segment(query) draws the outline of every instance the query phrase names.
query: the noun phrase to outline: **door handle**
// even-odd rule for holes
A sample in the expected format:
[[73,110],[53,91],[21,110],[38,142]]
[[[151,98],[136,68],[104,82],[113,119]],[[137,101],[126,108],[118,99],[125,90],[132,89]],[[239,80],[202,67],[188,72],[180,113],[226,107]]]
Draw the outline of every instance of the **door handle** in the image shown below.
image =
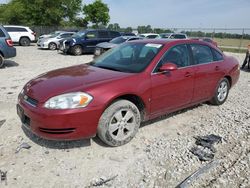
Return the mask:
[[220,70],[220,68],[221,67],[217,66],[215,68],[216,71]]
[[185,75],[185,77],[191,77],[193,75],[189,72],[186,72]]

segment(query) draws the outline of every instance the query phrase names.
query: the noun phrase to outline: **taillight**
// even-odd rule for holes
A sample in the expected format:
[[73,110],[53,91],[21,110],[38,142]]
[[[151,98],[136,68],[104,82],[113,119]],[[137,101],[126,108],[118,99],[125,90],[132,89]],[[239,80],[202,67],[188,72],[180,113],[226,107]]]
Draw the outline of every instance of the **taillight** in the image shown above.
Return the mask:
[[36,33],[34,32],[32,32],[32,35],[36,36]]
[[8,46],[13,47],[13,41],[10,39],[6,39],[6,42]]

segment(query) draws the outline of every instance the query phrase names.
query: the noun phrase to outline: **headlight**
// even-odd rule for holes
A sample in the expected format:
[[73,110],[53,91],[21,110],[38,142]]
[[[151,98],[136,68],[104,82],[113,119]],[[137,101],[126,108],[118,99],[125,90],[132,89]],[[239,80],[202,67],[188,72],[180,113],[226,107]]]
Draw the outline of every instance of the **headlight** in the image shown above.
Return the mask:
[[69,109],[80,108],[85,107],[92,101],[93,97],[86,93],[80,92],[76,92],[74,93],[69,93],[56,96],[51,98],[47,101],[46,102],[44,106],[49,109]]

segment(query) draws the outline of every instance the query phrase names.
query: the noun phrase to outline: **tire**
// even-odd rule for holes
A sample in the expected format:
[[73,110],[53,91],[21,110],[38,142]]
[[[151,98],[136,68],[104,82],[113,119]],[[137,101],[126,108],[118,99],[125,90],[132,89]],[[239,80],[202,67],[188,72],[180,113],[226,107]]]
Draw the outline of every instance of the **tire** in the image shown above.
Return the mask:
[[56,43],[52,42],[51,43],[50,42],[48,46],[50,50],[56,50],[57,48],[57,47]]
[[0,67],[1,69],[4,65],[4,58],[0,53]]
[[226,100],[228,96],[229,92],[230,86],[229,82],[227,78],[223,78],[219,83],[217,87],[214,95],[211,101],[209,102],[214,105],[219,105],[223,104]]
[[138,109],[135,104],[127,100],[118,100],[109,106],[103,113],[99,121],[98,127],[97,130],[98,137],[105,143],[110,146],[120,146],[125,144],[132,140],[138,131],[140,124],[141,120],[140,113]]
[[72,48],[72,53],[77,56],[82,55],[83,51],[82,47],[79,45],[77,45]]
[[25,37],[22,37],[19,42],[20,45],[23,46],[30,46],[30,42],[29,38]]

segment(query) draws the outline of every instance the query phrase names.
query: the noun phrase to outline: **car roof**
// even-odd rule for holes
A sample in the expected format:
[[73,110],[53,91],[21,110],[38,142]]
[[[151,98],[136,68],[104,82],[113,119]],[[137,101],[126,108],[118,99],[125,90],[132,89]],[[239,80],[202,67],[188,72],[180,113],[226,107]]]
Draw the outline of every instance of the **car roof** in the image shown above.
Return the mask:
[[160,44],[165,45],[170,44],[174,45],[181,44],[193,44],[191,43],[197,44],[201,44],[206,45],[219,50],[220,52],[221,50],[210,43],[199,40],[189,39],[144,39],[142,40],[137,40],[129,42],[131,43],[143,43]]
[[25,28],[30,28],[28,26],[24,26],[16,25],[3,25],[3,27],[12,27]]

